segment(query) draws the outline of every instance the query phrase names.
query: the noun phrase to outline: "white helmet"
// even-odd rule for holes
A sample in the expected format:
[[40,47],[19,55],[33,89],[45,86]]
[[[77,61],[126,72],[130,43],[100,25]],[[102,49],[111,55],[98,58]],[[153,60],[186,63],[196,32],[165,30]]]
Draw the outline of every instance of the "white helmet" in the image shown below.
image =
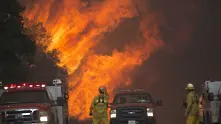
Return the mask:
[[191,83],[189,83],[186,88],[187,90],[191,90],[195,89],[193,84]]

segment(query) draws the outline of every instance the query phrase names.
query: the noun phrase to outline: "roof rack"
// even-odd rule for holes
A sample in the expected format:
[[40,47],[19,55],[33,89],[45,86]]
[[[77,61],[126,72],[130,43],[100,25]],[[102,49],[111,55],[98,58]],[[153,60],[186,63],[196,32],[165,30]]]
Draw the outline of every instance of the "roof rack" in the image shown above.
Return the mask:
[[135,92],[140,92],[144,91],[144,89],[134,89]]
[[117,91],[122,92],[141,92],[145,90],[143,89],[120,89]]
[[118,91],[123,92],[133,92],[131,90],[127,89],[121,89]]

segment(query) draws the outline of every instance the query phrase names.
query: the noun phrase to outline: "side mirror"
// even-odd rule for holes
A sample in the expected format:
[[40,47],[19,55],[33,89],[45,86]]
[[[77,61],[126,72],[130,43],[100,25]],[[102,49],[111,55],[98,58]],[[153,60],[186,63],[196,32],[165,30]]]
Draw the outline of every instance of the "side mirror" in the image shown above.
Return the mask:
[[57,101],[57,106],[64,106],[64,102],[65,102],[63,98],[64,97],[57,97],[56,103]]
[[67,92],[65,92],[64,95],[65,102],[67,103],[67,102],[69,98],[69,96]]
[[218,95],[218,100],[221,101],[221,94]]
[[209,101],[213,101],[214,100],[214,96],[213,93],[208,93],[208,99]]
[[156,106],[163,106],[162,101],[163,100],[156,100]]

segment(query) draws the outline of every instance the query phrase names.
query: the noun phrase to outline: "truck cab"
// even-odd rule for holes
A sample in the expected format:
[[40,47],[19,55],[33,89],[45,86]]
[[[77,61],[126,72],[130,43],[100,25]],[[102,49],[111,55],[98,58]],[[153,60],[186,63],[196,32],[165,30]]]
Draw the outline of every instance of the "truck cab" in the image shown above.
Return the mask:
[[33,124],[63,124],[64,119],[61,119],[59,116],[63,117],[61,113],[62,113],[61,109],[64,104],[64,98],[60,96],[55,98],[54,94],[58,95],[59,93],[58,87],[52,86],[46,86],[45,84],[41,83],[24,83],[20,84],[12,84],[4,86],[4,90],[0,98],[0,123],[3,124],[22,124],[26,123]]
[[160,100],[154,101],[149,93],[144,91],[143,89],[133,89],[131,90],[120,90],[115,96],[113,101],[110,106],[111,110],[110,111],[110,124],[152,124],[156,124],[156,116],[155,118],[156,110],[155,112],[156,106],[162,106],[162,101]]

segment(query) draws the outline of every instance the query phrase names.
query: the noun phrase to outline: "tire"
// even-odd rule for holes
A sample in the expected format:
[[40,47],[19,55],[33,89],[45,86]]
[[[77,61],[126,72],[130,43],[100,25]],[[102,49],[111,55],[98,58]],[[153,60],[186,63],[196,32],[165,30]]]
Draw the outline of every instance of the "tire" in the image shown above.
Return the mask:
[[69,117],[66,117],[66,124],[69,124]]
[[152,124],[156,124],[156,121],[155,118]]

